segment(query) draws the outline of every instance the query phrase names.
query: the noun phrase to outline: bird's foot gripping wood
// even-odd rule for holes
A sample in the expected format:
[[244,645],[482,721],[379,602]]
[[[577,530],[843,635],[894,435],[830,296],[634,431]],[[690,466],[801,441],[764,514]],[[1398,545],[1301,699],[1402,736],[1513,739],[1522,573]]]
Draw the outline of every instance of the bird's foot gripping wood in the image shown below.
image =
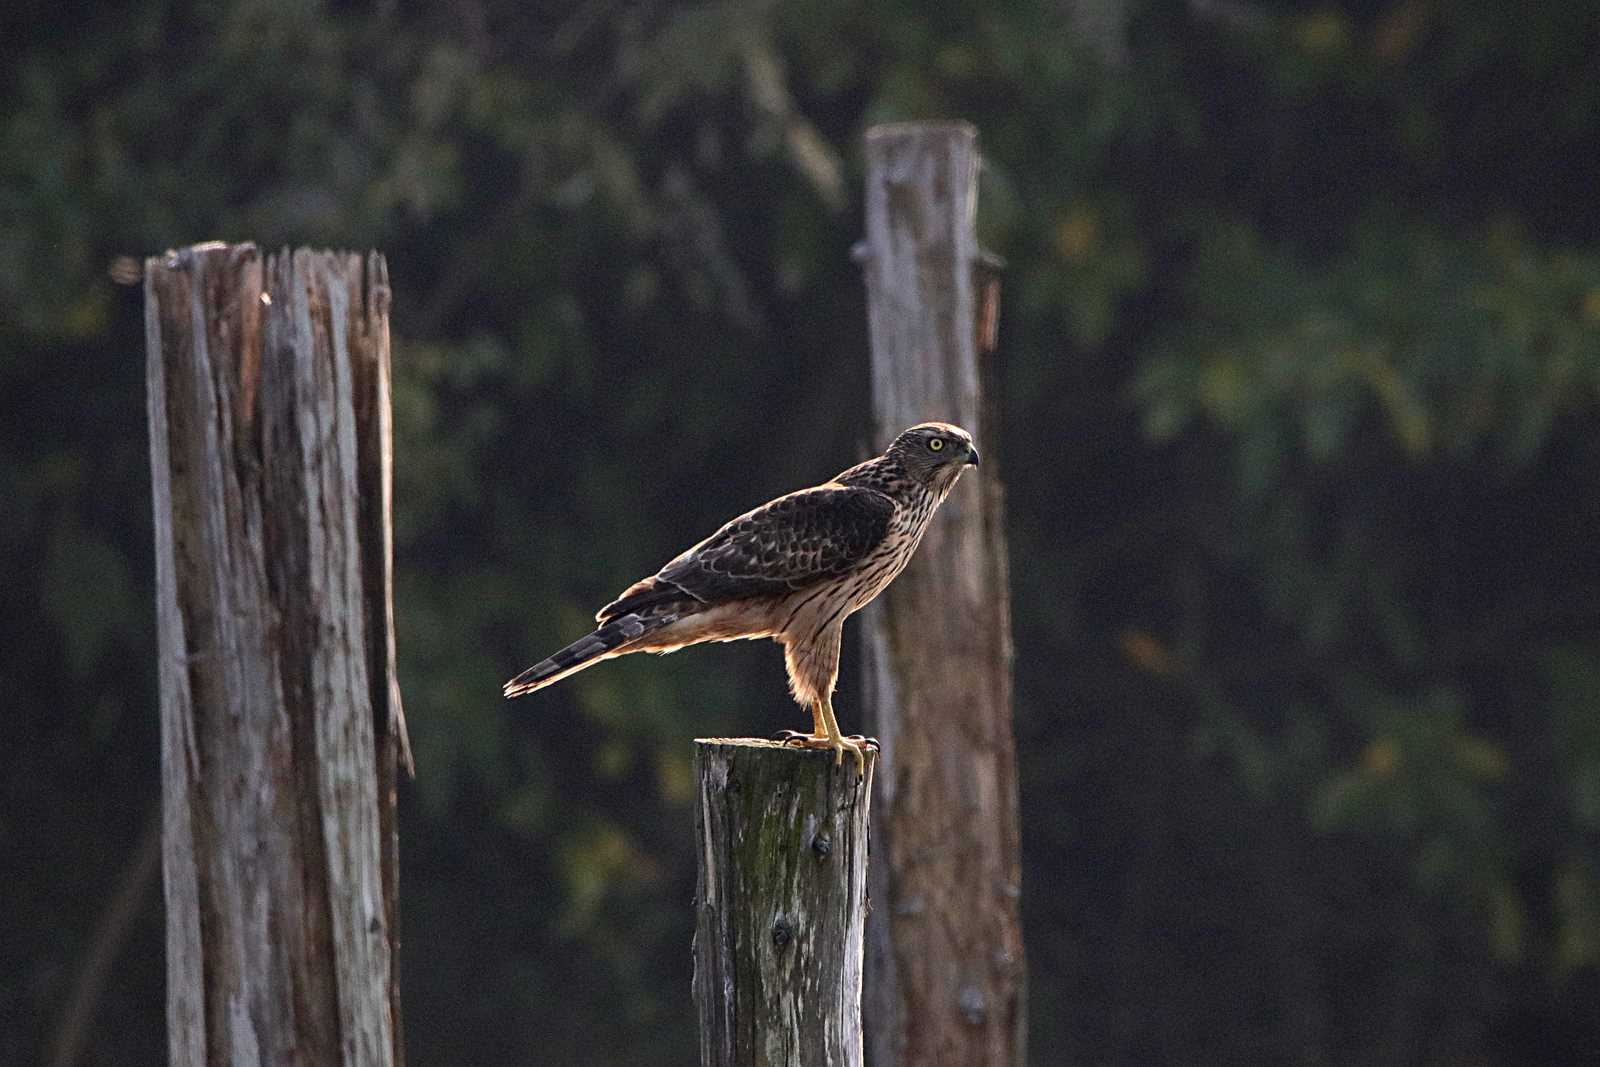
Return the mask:
[[855,756],[859,778],[865,775],[865,752],[870,749],[875,752],[880,749],[877,739],[860,735],[833,736],[789,730],[784,730],[773,735],[774,739],[799,747],[818,749],[832,749],[835,753],[835,764],[842,763],[844,754],[847,750]]

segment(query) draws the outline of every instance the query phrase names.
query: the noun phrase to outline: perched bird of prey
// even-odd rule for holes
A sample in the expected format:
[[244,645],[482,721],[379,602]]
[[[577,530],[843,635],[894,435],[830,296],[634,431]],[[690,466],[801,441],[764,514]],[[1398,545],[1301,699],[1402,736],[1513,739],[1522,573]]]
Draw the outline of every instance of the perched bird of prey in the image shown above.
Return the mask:
[[841,733],[832,706],[845,619],[877,596],[906,567],[933,515],[967,466],[980,462],[970,434],[955,425],[930,421],[901,432],[883,454],[845,470],[826,483],[784,495],[734,519],[648,577],[634,583],[598,612],[595,630],[504,683],[506,698],[522,697],[608,658],[639,651],[665,653],[696,643],[771,637],[784,647],[790,689],[796,701],[810,709],[814,726],[809,734],[785,732],[790,743],[834,750],[836,763],[850,750],[864,774],[866,738]]

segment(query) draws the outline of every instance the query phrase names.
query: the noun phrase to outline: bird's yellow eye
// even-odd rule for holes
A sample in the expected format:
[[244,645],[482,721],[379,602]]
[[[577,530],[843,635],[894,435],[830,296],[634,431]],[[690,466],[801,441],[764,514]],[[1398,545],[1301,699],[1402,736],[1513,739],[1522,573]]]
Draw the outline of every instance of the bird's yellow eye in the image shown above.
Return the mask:
[[937,452],[943,449],[945,443],[943,439],[937,438],[929,439],[928,446],[931,451]]

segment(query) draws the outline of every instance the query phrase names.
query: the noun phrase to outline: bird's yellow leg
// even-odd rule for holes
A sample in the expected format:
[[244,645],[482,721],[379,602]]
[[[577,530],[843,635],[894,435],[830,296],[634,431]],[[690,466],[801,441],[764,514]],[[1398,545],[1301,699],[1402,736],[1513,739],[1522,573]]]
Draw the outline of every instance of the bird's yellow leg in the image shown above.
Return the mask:
[[813,718],[813,731],[810,735],[785,730],[776,736],[788,743],[802,747],[834,750],[836,763],[842,763],[844,752],[849,751],[853,753],[857,762],[858,776],[865,776],[865,750],[869,747],[876,748],[876,741],[866,738],[847,737],[842,734],[831,707],[831,698],[810,704]]
[[823,699],[819,704],[827,734],[828,744],[835,752],[835,764],[842,763],[844,752],[848,750],[854,754],[857,765],[858,777],[865,775],[865,744],[845,737],[839,727],[831,705],[831,696]]
[[832,747],[824,718],[821,711],[821,703],[813,701],[808,705],[813,721],[813,727],[810,733],[788,730],[779,731],[774,737],[787,743],[801,747],[826,748]]

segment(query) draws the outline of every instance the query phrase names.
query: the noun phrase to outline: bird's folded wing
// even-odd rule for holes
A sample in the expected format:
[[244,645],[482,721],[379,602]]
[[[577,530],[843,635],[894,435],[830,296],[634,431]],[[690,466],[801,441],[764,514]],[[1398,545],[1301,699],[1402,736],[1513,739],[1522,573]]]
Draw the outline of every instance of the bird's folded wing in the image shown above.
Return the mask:
[[630,609],[634,600],[659,599],[669,590],[678,591],[706,604],[788,592],[851,571],[886,539],[895,505],[887,495],[865,487],[826,485],[787,494],[729,522],[710,537],[670,562],[655,576],[636,584],[600,613],[601,620]]

